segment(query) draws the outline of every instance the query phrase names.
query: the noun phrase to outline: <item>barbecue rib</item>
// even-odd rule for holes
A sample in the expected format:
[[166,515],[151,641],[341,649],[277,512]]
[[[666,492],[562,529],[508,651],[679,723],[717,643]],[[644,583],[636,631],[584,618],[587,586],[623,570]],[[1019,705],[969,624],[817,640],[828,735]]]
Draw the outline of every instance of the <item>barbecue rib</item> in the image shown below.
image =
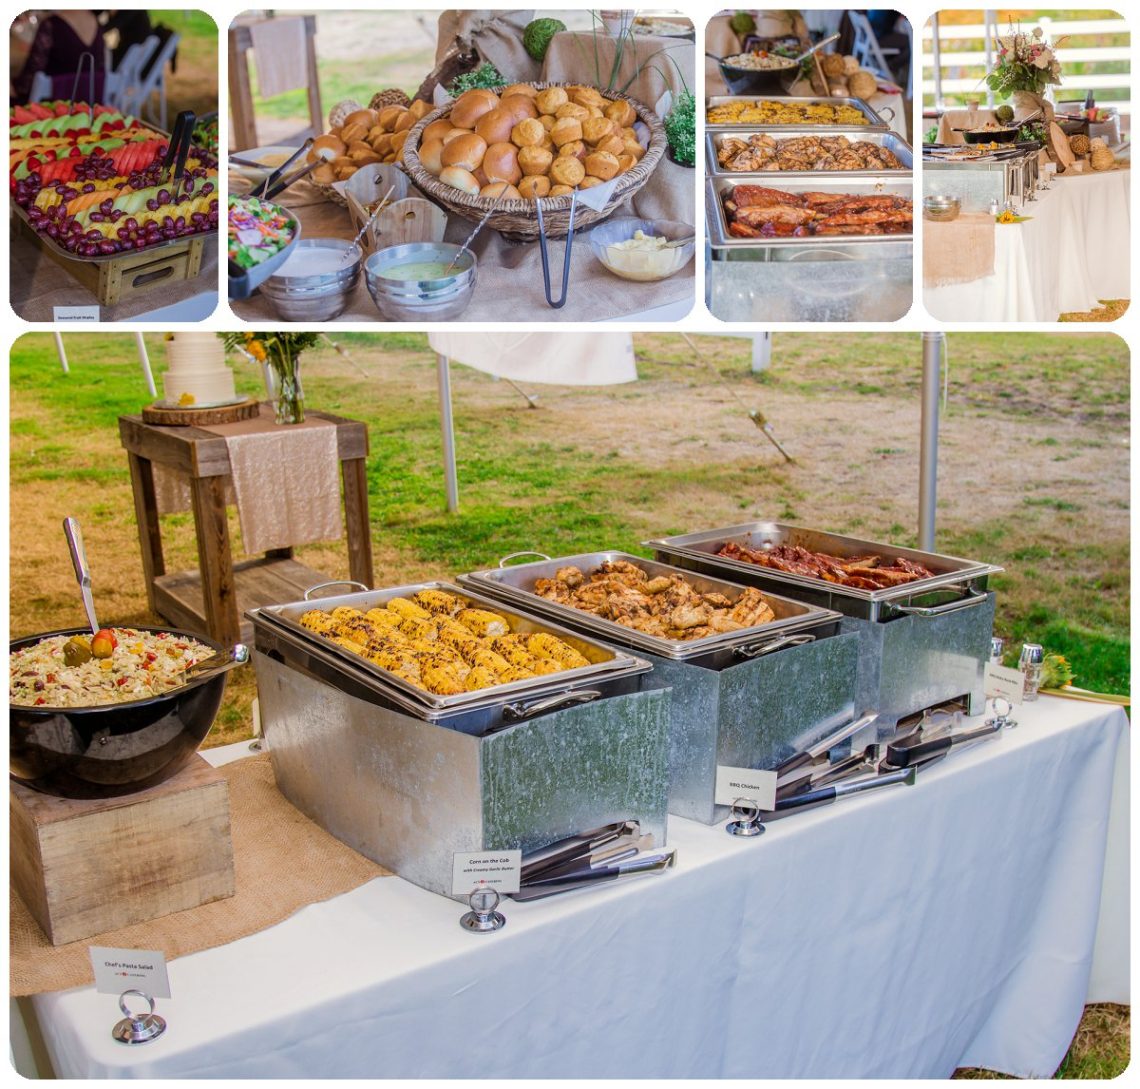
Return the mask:
[[788,237],[810,235],[844,235],[859,236],[910,233],[913,229],[912,200],[888,194],[847,194],[815,191],[799,194],[788,193],[768,187],[748,184],[737,186],[722,198],[729,232],[736,237],[751,238]]
[[844,558],[813,552],[796,545],[777,545],[767,549],[755,549],[729,540],[718,550],[718,556],[861,589],[883,589],[933,577],[934,573],[919,563],[901,558],[889,561],[878,555]]

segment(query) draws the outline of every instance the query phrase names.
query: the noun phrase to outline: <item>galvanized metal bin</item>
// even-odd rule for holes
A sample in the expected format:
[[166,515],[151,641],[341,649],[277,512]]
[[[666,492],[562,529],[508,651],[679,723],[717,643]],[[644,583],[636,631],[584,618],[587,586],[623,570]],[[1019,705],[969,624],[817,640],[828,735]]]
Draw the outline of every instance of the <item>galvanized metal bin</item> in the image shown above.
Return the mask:
[[[435,711],[409,702],[384,680],[333,653],[326,641],[290,629],[261,608],[248,614],[254,626],[254,660],[262,724],[278,786],[294,805],[343,842],[419,886],[450,897],[454,853],[514,847],[527,852],[569,835],[618,820],[635,819],[663,845],[667,829],[667,736],[671,693],[645,687],[648,662],[627,655],[625,666],[582,686],[523,693],[505,692],[477,704]],[[613,652],[579,636],[578,642]],[[553,625],[536,623],[537,629],[557,631]]]
[[988,212],[992,201],[996,200],[1002,205],[1010,201],[1019,202],[1029,198],[1037,185],[1038,171],[1037,149],[1019,153],[1002,153],[992,161],[946,161],[935,156],[925,156],[923,162],[923,197],[935,195],[959,198],[962,213]]
[[[982,562],[939,555],[776,522],[754,522],[647,542],[663,561],[714,576],[725,577],[843,612],[842,630],[859,635],[859,664],[856,699],[860,705],[878,710],[880,730],[885,733],[901,718],[939,702],[965,697],[971,713],[980,713],[984,706],[983,671],[990,649],[996,597],[987,590],[989,576],[1002,569]],[[901,557],[921,563],[934,573],[934,577],[880,590],[858,589],[715,555],[729,540],[755,549],[783,543],[843,557],[876,553],[888,559]]]
[[773,622],[737,632],[688,641],[659,638],[540,597],[533,590],[536,579],[552,577],[559,567],[574,565],[587,574],[603,563],[624,560],[638,565],[651,576],[683,573],[701,593],[716,591],[734,599],[745,589],[742,583],[687,571],[617,551],[603,551],[461,575],[459,582],[568,627],[595,634],[616,646],[630,648],[653,664],[646,681],[651,688],[672,689],[668,746],[669,812],[709,824],[728,818],[728,807],[714,805],[716,766],[771,768],[866,710],[855,701],[859,634],[840,632],[840,614],[773,594],[765,594],[777,617]]

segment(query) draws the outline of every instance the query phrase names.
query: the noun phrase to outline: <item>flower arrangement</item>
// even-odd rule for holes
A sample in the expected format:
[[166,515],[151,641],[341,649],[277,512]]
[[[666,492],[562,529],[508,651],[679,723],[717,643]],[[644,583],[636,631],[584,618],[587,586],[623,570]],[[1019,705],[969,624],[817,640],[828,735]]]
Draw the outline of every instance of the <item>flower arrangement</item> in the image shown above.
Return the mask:
[[1021,91],[1040,96],[1048,86],[1061,84],[1061,65],[1055,54],[1056,43],[1051,44],[1045,39],[1041,27],[1035,27],[1031,33],[1022,32],[1019,25],[1016,29],[1011,24],[1008,35],[999,37],[996,42],[998,60],[994,68],[985,78],[986,83],[994,93],[1004,98]]
[[266,331],[238,332],[218,333],[227,351],[239,351],[251,359],[263,365],[275,410],[275,419],[278,424],[292,424],[304,422],[303,392],[300,381],[300,354],[320,341],[320,334],[308,332]]

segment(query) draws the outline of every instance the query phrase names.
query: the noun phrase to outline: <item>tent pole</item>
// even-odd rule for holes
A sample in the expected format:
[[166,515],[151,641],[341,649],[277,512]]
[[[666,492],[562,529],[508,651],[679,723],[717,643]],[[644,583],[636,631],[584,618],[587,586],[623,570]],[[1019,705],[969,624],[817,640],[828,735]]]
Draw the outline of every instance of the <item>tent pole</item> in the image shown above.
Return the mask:
[[448,357],[442,354],[437,354],[437,372],[440,412],[441,433],[443,450],[447,509],[449,513],[458,513],[458,491],[454,436],[454,427],[451,395],[449,361]]
[[922,332],[922,378],[918,548],[924,551],[934,551],[936,510],[940,379],[942,355],[945,343],[945,334],[941,332]]
[[944,106],[942,87],[941,62],[941,55],[939,35],[939,17],[936,11],[931,17],[932,39],[932,56],[934,91],[934,106],[936,110],[942,110]]

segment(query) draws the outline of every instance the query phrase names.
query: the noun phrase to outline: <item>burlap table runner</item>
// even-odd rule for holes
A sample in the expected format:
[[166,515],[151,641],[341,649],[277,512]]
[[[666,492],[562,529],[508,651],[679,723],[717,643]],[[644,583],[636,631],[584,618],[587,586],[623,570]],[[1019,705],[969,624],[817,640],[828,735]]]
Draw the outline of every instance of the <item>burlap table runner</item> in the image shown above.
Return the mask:
[[[573,247],[567,304],[559,310],[547,306],[538,243],[511,243],[489,228],[477,237],[472,247],[478,258],[477,285],[470,305],[456,320],[501,323],[511,321],[590,321],[621,316],[695,297],[694,261],[668,279],[653,283],[632,283],[610,273],[592,256],[586,231],[577,232]],[[643,188],[614,213],[628,215],[694,224],[696,172],[662,159]],[[302,182],[282,194],[277,200],[296,213],[302,223],[302,238],[352,238],[355,233],[347,210],[322,198],[314,186]],[[362,276],[340,321],[382,321],[369,294]],[[280,320],[260,291],[247,300],[230,303],[235,314],[247,321]],[[556,239],[549,246],[552,293],[556,299],[560,293],[564,241]],[[461,245],[475,224],[451,214],[444,240]]]
[[[53,308],[57,306],[96,306],[96,297],[12,225],[10,236],[10,301],[17,315],[28,321],[49,322],[54,320]],[[216,296],[218,281],[218,250],[216,236],[207,236],[200,273],[192,280],[162,280],[152,289],[113,306],[101,308],[100,321],[124,321],[157,309],[171,307],[208,291]]]
[[977,280],[994,274],[996,225],[993,216],[983,213],[959,215],[955,220],[941,222],[923,218],[923,282],[925,287],[937,287]]
[[15,892],[10,890],[10,994],[20,996],[87,985],[93,982],[88,946],[162,950],[167,960],[228,943],[270,927],[308,905],[340,895],[390,872],[344,845],[300,813],[277,790],[268,754],[232,762],[218,769],[229,782],[236,893],[233,897],[61,946],[52,946]]
[[[232,496],[238,510],[244,550],[250,554],[318,541],[337,539],[343,535],[339,481],[336,425],[330,421],[309,416],[302,424],[275,425],[270,408],[262,404],[259,418],[201,428],[226,439],[231,471],[226,500]],[[186,476],[157,463],[154,467],[156,501],[161,514],[189,509],[191,496]]]

